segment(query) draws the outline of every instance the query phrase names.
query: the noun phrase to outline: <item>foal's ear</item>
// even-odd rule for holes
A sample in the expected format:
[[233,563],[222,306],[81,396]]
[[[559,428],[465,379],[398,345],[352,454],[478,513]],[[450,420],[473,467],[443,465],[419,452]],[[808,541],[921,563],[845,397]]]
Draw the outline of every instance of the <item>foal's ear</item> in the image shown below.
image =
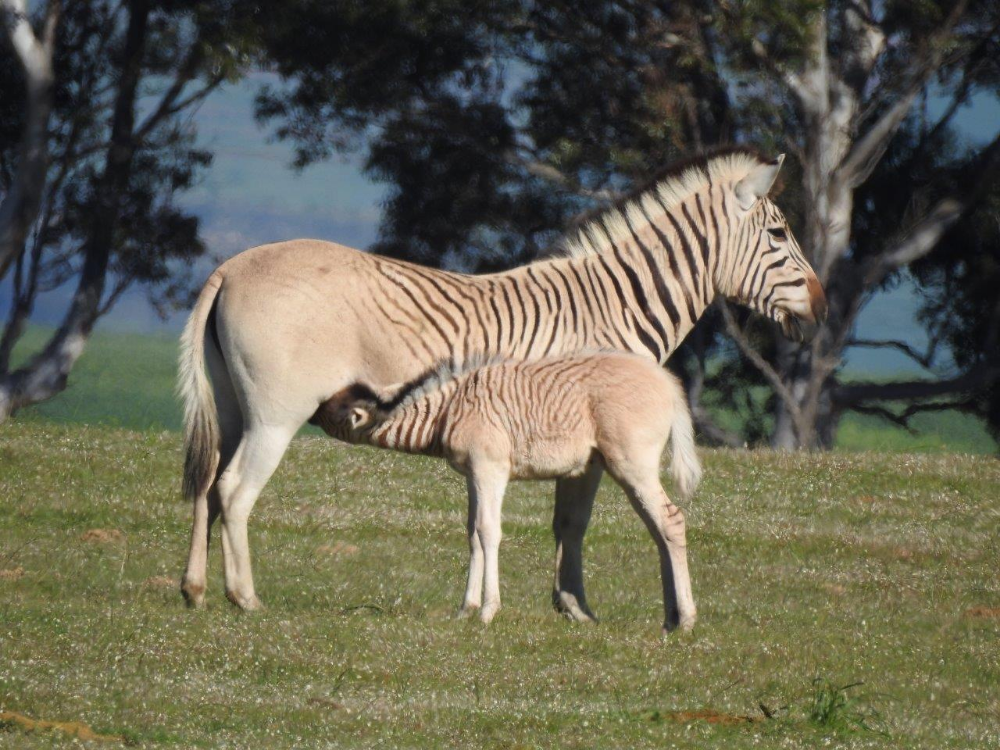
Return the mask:
[[366,425],[370,420],[370,412],[362,407],[356,406],[351,408],[348,417],[352,429],[357,429]]

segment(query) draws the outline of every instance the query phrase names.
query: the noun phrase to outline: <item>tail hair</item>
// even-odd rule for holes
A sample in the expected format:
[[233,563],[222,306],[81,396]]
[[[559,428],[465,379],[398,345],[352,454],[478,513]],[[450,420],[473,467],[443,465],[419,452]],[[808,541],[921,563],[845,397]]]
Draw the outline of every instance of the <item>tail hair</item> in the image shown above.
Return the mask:
[[688,499],[693,495],[701,480],[702,469],[695,445],[693,424],[690,411],[684,391],[679,381],[671,375],[671,380],[674,386],[673,411],[673,419],[671,427],[671,464],[670,469],[676,490],[683,499]]
[[205,371],[205,333],[210,321],[221,282],[217,271],[209,279],[201,293],[182,333],[177,391],[184,404],[184,430],[185,460],[183,478],[183,495],[191,500],[207,489],[214,477],[219,458],[220,432],[213,389]]

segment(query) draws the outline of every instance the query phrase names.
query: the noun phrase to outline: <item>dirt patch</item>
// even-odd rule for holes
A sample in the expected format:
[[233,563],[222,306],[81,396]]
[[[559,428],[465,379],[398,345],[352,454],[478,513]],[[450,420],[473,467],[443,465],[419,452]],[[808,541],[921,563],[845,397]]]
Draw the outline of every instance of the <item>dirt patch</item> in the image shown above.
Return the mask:
[[981,618],[996,619],[1000,619],[1000,607],[993,607],[977,606],[966,610],[964,614],[967,618],[983,619]]
[[145,586],[153,588],[179,588],[180,584],[178,580],[167,576],[153,576],[144,581]]
[[331,545],[322,545],[317,548],[317,553],[323,555],[341,555],[348,556],[353,555],[360,551],[356,545],[338,541]]
[[31,718],[22,714],[10,711],[0,711],[0,725],[5,724],[14,726],[26,732],[53,730],[84,740],[101,741],[123,741],[123,737],[112,735],[104,735],[96,733],[87,725],[80,722],[64,722],[40,720]]
[[713,709],[699,709],[701,710],[657,712],[652,716],[650,720],[664,720],[676,723],[690,723],[696,721],[704,721],[710,724],[733,726],[731,725],[749,724],[761,721],[760,717],[754,717],[746,715],[736,715],[717,711]]
[[119,542],[124,540],[125,536],[120,530],[114,529],[91,529],[84,532],[80,537],[81,541],[96,543],[106,543]]
[[19,566],[18,567],[5,569],[0,569],[0,580],[10,580],[12,581],[20,579],[24,575],[24,571],[23,567]]
[[835,583],[823,583],[822,586],[823,590],[834,596],[841,596],[846,593],[846,589],[843,585]]

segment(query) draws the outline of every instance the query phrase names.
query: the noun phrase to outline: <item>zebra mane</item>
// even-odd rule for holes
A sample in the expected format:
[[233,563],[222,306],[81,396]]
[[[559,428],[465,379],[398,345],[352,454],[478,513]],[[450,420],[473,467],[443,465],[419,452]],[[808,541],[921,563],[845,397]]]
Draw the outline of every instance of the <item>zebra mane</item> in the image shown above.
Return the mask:
[[382,411],[390,412],[413,403],[423,397],[444,387],[446,384],[478,369],[503,363],[511,358],[498,355],[489,355],[477,354],[458,364],[449,358],[442,359],[419,375],[399,386],[388,399],[377,398],[377,405]]
[[[459,365],[448,359],[443,359],[418,376],[398,387],[390,398],[383,399],[375,394],[374,398],[379,409],[387,413],[409,405],[443,387],[449,383],[482,368],[494,366],[510,362],[518,364],[539,360],[518,360],[500,355],[487,355],[479,354],[471,357]],[[639,356],[618,350],[601,348],[583,350],[567,356],[574,358],[606,355],[629,356]]]
[[631,237],[627,222],[642,224],[649,223],[642,212],[658,214],[682,202],[696,192],[715,182],[735,181],[742,178],[758,165],[770,163],[771,159],[750,147],[728,147],[670,164],[646,183],[630,192],[611,205],[585,214],[567,233],[563,240],[541,254],[541,258],[564,257],[578,257],[609,252],[613,240]]

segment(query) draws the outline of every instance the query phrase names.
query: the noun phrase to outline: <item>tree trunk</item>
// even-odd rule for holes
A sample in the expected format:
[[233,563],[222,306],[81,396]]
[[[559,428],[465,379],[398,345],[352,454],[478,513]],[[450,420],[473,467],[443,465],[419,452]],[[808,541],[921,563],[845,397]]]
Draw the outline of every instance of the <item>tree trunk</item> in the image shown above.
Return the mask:
[[111,253],[119,223],[122,197],[127,190],[136,146],[134,131],[138,84],[141,77],[149,10],[148,0],[137,0],[130,4],[130,14],[104,172],[96,183],[93,230],[85,245],[85,258],[78,287],[63,322],[43,350],[25,366],[0,380],[0,422],[21,408],[50,398],[65,389],[69,373],[83,351],[95,323],[101,312],[101,303]]
[[59,13],[59,2],[50,2],[42,39],[36,39],[27,19],[25,3],[21,0],[3,0],[0,4],[0,18],[9,28],[10,42],[21,64],[26,80],[25,120],[18,148],[18,160],[13,182],[0,205],[0,280],[4,277],[11,265],[23,252],[26,239],[39,211],[48,169],[48,125],[51,113],[54,77],[52,63],[55,29]]

